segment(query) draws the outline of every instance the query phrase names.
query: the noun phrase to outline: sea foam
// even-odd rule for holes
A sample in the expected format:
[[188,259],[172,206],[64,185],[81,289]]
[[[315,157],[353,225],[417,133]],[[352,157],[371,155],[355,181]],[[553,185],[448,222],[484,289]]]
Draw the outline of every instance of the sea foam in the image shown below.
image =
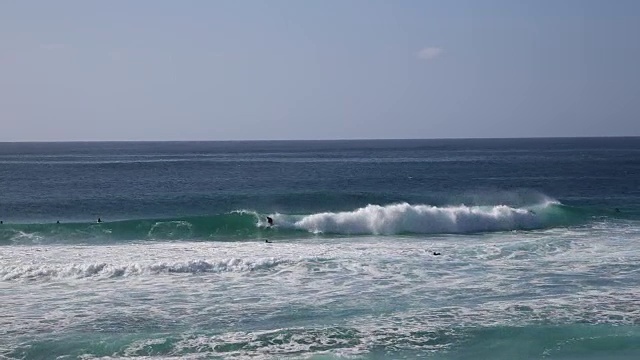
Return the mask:
[[547,226],[546,218],[543,213],[552,203],[542,205],[535,211],[523,208],[513,208],[505,205],[487,206],[467,206],[463,205],[442,207],[426,205],[414,205],[403,203],[382,206],[378,205],[371,205],[351,211],[339,212],[326,212],[297,217],[278,214],[274,215],[276,223],[288,228],[294,228],[316,233],[355,234],[363,234],[384,235],[408,233],[423,233],[427,234],[442,233],[468,233],[490,231],[497,231],[541,228]]
[[162,262],[150,264],[133,263],[122,265],[103,263],[86,263],[62,265],[61,264],[19,265],[0,267],[0,280],[6,281],[19,280],[34,280],[95,278],[114,278],[141,275],[148,275],[172,273],[192,274],[201,273],[244,272],[270,269],[289,262],[285,259],[269,258],[250,260],[236,258],[217,260],[196,260],[181,262]]

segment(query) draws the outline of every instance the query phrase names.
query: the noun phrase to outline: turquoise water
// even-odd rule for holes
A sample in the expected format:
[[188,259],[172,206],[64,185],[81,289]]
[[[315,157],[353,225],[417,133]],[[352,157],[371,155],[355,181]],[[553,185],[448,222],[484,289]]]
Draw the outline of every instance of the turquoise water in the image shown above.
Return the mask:
[[[0,144],[0,329],[0,359],[203,359],[216,358],[368,359],[395,358],[476,359],[637,359],[640,352],[640,138],[609,138],[599,139],[436,140],[303,142],[123,143]],[[274,227],[268,227],[266,216],[274,218]]]

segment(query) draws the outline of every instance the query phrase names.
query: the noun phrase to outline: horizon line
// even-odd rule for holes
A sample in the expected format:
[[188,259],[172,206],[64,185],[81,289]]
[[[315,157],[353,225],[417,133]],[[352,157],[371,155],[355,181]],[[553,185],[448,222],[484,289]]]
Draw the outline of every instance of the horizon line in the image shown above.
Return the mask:
[[21,143],[153,143],[208,142],[323,142],[356,141],[394,141],[439,140],[521,140],[544,139],[590,139],[619,138],[621,139],[640,138],[640,135],[604,135],[602,136],[542,136],[520,137],[452,137],[430,138],[349,138],[327,139],[247,139],[205,140],[201,139],[197,140],[28,140],[6,141],[0,141],[0,144]]

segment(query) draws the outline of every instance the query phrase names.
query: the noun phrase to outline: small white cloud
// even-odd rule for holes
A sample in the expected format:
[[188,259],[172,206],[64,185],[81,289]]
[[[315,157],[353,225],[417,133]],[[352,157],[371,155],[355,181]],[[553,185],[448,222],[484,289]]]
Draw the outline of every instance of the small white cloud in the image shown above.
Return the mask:
[[418,57],[421,59],[426,60],[430,60],[434,59],[442,54],[445,51],[441,48],[437,47],[428,47],[423,49],[418,52]]
[[65,44],[57,43],[50,43],[48,44],[44,44],[40,45],[41,50],[42,49],[49,50],[54,50],[63,49],[69,47]]

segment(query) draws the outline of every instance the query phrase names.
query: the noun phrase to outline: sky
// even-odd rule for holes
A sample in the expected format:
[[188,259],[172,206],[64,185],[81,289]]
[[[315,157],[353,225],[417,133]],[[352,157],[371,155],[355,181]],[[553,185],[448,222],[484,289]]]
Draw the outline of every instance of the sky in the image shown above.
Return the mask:
[[573,136],[640,136],[640,1],[550,0],[511,1],[507,0],[378,1],[374,0],[242,1],[124,1],[8,1],[0,1],[0,141],[225,140],[538,137]]

